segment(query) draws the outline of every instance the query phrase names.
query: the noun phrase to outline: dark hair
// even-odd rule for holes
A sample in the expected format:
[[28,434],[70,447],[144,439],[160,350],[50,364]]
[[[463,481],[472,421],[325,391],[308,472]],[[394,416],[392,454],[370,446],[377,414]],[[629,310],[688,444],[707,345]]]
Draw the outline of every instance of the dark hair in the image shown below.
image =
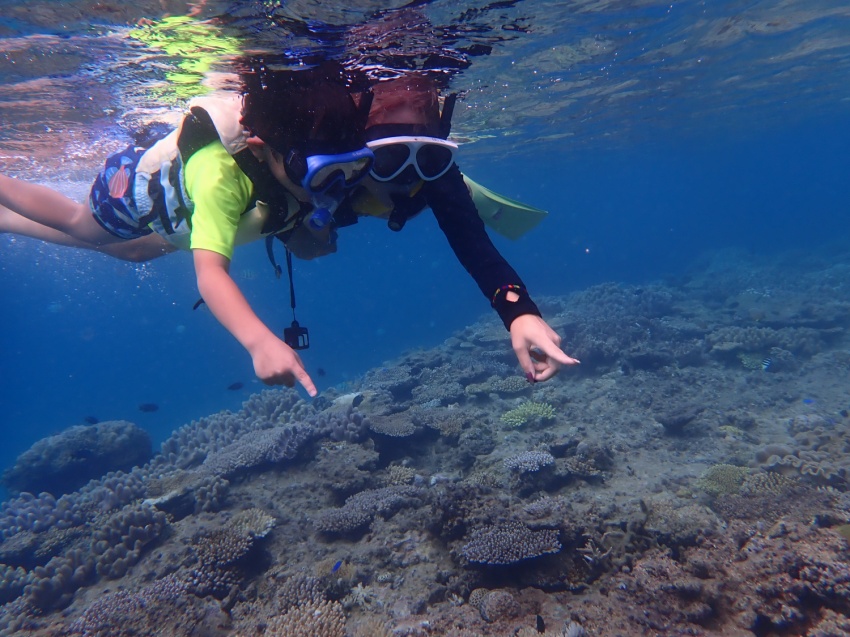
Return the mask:
[[448,138],[451,113],[447,111],[445,119],[441,115],[437,84],[432,78],[419,74],[408,75],[378,82],[372,86],[373,98],[367,124],[367,139],[371,140],[379,138],[400,135],[421,135]]
[[328,62],[312,68],[301,70],[271,70],[260,64],[242,74],[245,94],[242,117],[243,126],[283,155],[295,149],[304,155],[345,153],[362,148],[365,144],[364,132],[370,99],[363,100],[359,107],[352,96],[352,79],[340,64]]

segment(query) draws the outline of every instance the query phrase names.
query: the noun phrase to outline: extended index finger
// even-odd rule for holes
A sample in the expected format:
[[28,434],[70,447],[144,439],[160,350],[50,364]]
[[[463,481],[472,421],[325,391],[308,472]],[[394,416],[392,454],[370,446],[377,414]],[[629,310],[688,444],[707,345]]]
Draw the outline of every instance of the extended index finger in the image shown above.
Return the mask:
[[317,389],[311,378],[303,368],[299,368],[295,374],[298,381],[304,388],[311,397],[315,397],[318,393]]
[[541,350],[544,354],[562,365],[571,365],[580,364],[579,360],[569,356],[554,343],[549,341],[544,341],[543,343],[536,345],[537,349]]

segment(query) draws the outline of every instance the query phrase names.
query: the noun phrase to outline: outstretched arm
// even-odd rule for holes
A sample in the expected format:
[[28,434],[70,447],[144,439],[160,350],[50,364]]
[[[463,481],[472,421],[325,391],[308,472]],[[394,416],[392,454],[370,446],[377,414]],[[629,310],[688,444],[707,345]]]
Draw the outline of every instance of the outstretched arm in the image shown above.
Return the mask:
[[513,350],[529,382],[541,382],[547,380],[556,374],[563,365],[571,365],[580,364],[579,360],[569,356],[561,349],[561,338],[541,317],[530,314],[526,314],[516,317],[511,324],[510,331]]
[[193,249],[193,255],[199,290],[204,301],[217,319],[251,355],[256,375],[267,385],[282,385],[293,387],[296,380],[302,385],[311,397],[316,395],[317,391],[298,354],[281,340],[258,318],[229,274],[229,259],[213,250]]
[[562,365],[578,364],[578,360],[567,355],[560,347],[560,338],[542,318],[537,307],[528,294],[519,276],[492,244],[458,168],[455,166],[439,179],[425,184],[423,188],[425,197],[459,261],[475,280],[482,292],[491,302],[511,335],[513,349],[526,376],[531,382],[544,381],[555,375]]

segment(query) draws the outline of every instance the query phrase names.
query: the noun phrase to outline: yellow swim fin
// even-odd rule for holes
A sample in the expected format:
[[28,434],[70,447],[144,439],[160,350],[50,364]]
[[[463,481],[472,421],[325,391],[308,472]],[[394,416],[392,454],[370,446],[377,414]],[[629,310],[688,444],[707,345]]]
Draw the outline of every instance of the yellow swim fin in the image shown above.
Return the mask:
[[469,189],[479,214],[485,224],[498,233],[510,239],[515,240],[538,225],[549,212],[532,207],[515,200],[502,196],[475,182],[464,174],[464,179]]

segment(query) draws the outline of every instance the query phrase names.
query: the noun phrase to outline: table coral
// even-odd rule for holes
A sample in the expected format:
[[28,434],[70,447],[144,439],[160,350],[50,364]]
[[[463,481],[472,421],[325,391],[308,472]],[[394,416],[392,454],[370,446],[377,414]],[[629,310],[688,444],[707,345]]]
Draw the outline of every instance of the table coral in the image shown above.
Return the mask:
[[406,485],[396,485],[361,492],[347,498],[343,507],[324,511],[314,518],[314,524],[319,531],[327,533],[345,533],[356,530],[369,522],[377,515],[385,515],[390,514],[402,506],[413,503],[419,491],[417,487]]
[[201,471],[208,475],[215,475],[227,478],[267,463],[275,463],[294,458],[300,448],[312,435],[309,428],[298,425],[277,427],[248,433],[220,451],[208,456],[201,467]]
[[491,525],[477,530],[470,534],[469,541],[461,548],[461,555],[471,562],[488,565],[507,565],[548,554],[559,552],[562,547],[558,539],[558,531],[553,529],[533,530],[519,522],[511,522],[499,525]]
[[504,464],[507,469],[520,473],[535,472],[539,471],[543,467],[550,466],[555,463],[555,458],[550,453],[542,451],[527,451],[505,459]]

